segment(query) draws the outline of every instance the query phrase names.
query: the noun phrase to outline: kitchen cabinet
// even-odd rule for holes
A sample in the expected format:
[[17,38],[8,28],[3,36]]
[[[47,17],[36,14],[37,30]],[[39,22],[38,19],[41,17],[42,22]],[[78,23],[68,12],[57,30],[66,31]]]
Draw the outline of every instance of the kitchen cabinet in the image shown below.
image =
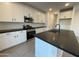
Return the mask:
[[37,22],[40,23],[45,23],[45,14],[41,12],[38,11],[36,17],[37,15],[36,19],[37,17]]
[[18,3],[12,3],[4,2],[2,3],[1,1],[0,6],[0,21],[3,22],[24,22],[24,8],[22,4]]
[[25,9],[25,16],[29,17],[29,16],[33,18],[34,19],[33,22],[38,23],[45,23],[45,14],[40,11],[37,10],[31,7],[26,6]]
[[0,22],[12,22],[12,18],[13,14],[11,13],[13,13],[12,9],[14,8],[11,7],[12,5],[13,4],[2,2],[0,4]]
[[60,17],[58,18],[63,19],[68,18],[72,18],[72,15],[73,11],[71,10],[68,11],[60,12]]
[[13,10],[13,22],[24,22],[24,5],[19,3],[15,3],[12,5],[13,9],[12,12]]
[[46,21],[45,14],[43,12],[41,15],[41,21],[42,23],[46,23]]
[[20,43],[27,41],[27,39],[26,30],[21,30],[23,31],[18,31],[18,35],[17,42]]
[[14,32],[4,33],[0,34],[0,51],[14,46],[26,41],[27,41],[26,36],[26,30],[22,30],[24,31],[18,31]]
[[33,18],[34,20],[34,22],[41,23],[43,23],[45,19],[42,18],[44,18],[44,14],[42,12],[35,9],[26,5],[19,3],[11,3],[5,2],[7,3],[3,2],[3,4],[1,1],[0,6],[0,21],[3,22],[24,22],[24,16],[30,17],[29,16]]
[[33,8],[24,4],[18,3],[13,2],[15,3],[4,2],[1,2],[0,5],[0,21],[3,22],[24,22],[24,16],[30,17],[29,16],[33,18],[34,20],[34,22],[39,23],[44,23],[45,18],[44,20],[43,17],[44,19],[44,14],[40,11]]
[[24,11],[25,15],[25,16],[30,17],[34,18],[33,19],[33,22],[38,23],[39,22],[38,19],[38,11],[36,9],[26,6],[25,7],[25,13]]
[[30,15],[30,7],[29,7],[25,5],[24,6],[24,16],[25,16],[29,17]]
[[30,10],[30,16],[34,19],[33,22],[38,23],[40,23],[39,15],[40,17],[39,11],[32,8]]
[[36,10],[32,8],[30,8],[30,15],[33,19],[33,22],[38,23],[37,14],[37,10]]
[[40,12],[37,13],[37,19],[39,20],[36,20],[40,23],[44,23],[41,21],[43,21],[42,17],[42,13]]

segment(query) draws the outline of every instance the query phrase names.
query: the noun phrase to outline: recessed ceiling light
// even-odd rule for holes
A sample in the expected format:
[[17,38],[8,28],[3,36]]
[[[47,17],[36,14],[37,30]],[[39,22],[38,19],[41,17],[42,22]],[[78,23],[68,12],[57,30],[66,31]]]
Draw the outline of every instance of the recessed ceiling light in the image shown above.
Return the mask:
[[66,3],[65,5],[66,7],[70,5],[70,3]]
[[52,8],[49,8],[49,11],[52,11]]

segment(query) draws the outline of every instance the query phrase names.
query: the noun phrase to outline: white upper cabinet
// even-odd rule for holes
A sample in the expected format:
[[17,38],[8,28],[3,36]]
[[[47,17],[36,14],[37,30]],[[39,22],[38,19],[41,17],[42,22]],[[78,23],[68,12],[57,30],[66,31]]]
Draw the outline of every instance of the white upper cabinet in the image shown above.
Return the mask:
[[70,11],[65,11],[60,13],[60,19],[67,18],[72,18],[72,12],[73,14],[72,10],[68,10]]
[[25,16],[29,17],[30,11],[30,7],[29,7],[25,5],[24,6],[24,16]]
[[40,18],[41,22],[44,23],[46,22],[45,15],[44,13],[41,13]]
[[34,22],[41,23],[45,23],[45,14],[41,12],[36,10],[37,11],[34,11],[33,15],[34,13],[33,17],[34,15],[33,19],[34,17]]
[[13,6],[13,19],[12,17],[13,21],[14,22],[24,22],[24,5],[19,3],[14,3]]
[[44,17],[45,19],[45,14],[38,10],[27,5],[21,3],[11,2],[4,2],[2,3],[1,1],[0,6],[0,22],[24,22],[24,16],[31,17],[34,19],[33,22],[40,23],[44,23],[45,21]]
[[2,3],[1,1],[0,6],[0,21],[5,22],[24,22],[24,10],[23,5],[22,5],[18,3],[12,3],[6,2]]
[[73,14],[73,7],[66,7],[68,8],[61,9],[59,14],[59,18],[62,19],[68,19],[72,18]]
[[35,17],[34,22],[40,23],[40,12],[36,10],[35,13]]
[[12,20],[13,13],[12,15],[13,12],[12,9],[11,5],[12,7],[12,4],[7,2],[8,3],[3,2],[3,4],[1,1],[0,6],[0,21],[3,22],[11,22]]
[[24,15],[28,17],[32,17],[33,18],[33,22],[38,23],[45,23],[45,14],[38,10],[31,7],[25,6],[25,8]]

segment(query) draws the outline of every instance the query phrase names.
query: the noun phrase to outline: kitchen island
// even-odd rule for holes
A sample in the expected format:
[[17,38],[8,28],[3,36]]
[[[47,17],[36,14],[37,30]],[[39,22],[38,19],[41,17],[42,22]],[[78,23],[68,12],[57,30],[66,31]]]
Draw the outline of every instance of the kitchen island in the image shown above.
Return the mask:
[[[50,31],[46,31],[35,35],[35,56],[38,57],[57,57],[58,56],[58,49],[59,49],[66,52],[71,55],[73,56],[77,56],[78,58],[79,54],[79,44],[77,40],[73,31],[69,30],[60,30],[60,32],[56,32],[49,30]],[[59,53],[62,54],[60,51]]]

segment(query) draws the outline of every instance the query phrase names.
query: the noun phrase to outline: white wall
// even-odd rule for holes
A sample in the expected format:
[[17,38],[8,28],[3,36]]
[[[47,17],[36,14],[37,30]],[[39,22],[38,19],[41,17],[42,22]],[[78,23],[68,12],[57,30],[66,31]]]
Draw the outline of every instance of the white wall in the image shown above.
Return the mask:
[[72,21],[71,28],[75,33],[76,36],[79,41],[79,4],[77,5],[75,5],[74,8],[74,12]]
[[47,30],[53,29],[55,24],[56,24],[57,19],[57,15],[55,15],[53,11],[48,11],[46,14],[46,18],[47,16],[46,20]]

